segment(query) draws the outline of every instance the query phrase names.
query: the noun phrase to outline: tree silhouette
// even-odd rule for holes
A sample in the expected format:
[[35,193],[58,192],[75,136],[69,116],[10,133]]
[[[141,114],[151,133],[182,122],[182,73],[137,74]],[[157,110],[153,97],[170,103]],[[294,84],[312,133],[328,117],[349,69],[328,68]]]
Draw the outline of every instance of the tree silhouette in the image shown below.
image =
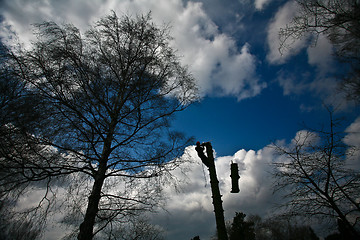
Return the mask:
[[235,216],[233,219],[229,233],[229,239],[232,240],[244,240],[242,239],[251,240],[255,240],[254,223],[252,222],[245,221],[246,214],[245,214],[241,212],[236,212]]
[[334,46],[336,56],[341,60],[350,63],[352,68],[343,79],[341,86],[347,95],[348,99],[355,100],[358,104],[360,101],[360,70],[359,66],[360,60],[360,5],[359,1],[353,0],[296,0],[299,6],[299,10],[290,23],[280,30],[279,34],[280,38],[280,45],[279,50],[282,52],[291,47],[295,40],[312,36],[312,39],[315,44],[320,34],[327,37]]
[[13,205],[11,202],[4,201],[0,201],[0,239],[5,240],[34,240],[39,239],[40,235],[41,235],[41,231],[38,225],[34,222],[29,219],[25,218],[20,218],[17,216],[11,215],[9,211]]
[[359,238],[360,234],[357,229],[359,226],[358,220],[360,215],[360,207],[358,202],[360,181],[358,169],[352,169],[347,163],[349,158],[357,149],[353,146],[348,146],[343,143],[344,134],[337,131],[340,122],[333,119],[333,112],[329,110],[330,116],[330,125],[328,130],[312,131],[306,130],[300,131],[289,146],[283,146],[277,145],[275,148],[281,156],[285,156],[285,160],[275,163],[275,171],[274,176],[277,178],[276,183],[275,190],[283,189],[285,193],[284,199],[286,199],[285,203],[281,205],[285,211],[284,215],[293,216],[301,216],[327,218],[335,220],[339,219],[343,227],[352,238]]
[[[172,169],[178,166],[178,157],[189,142],[182,134],[170,130],[170,121],[173,114],[186,108],[189,104],[197,99],[197,91],[192,77],[180,63],[175,51],[169,45],[171,38],[166,27],[159,27],[152,23],[150,14],[133,18],[126,16],[119,18],[114,12],[96,22],[83,36],[77,28],[70,24],[60,26],[52,22],[46,22],[35,25],[37,39],[29,50],[14,46],[7,52],[2,54],[3,68],[26,89],[17,108],[14,113],[28,116],[25,110],[41,114],[32,121],[18,121],[11,119],[2,123],[1,128],[6,134],[1,137],[0,153],[2,174],[0,183],[5,187],[3,192],[10,193],[13,186],[26,186],[30,183],[41,182],[46,189],[42,204],[48,200],[59,178],[67,177],[68,189],[74,189],[71,184],[86,193],[76,203],[80,205],[76,210],[83,218],[77,239],[92,239],[95,234],[105,229],[115,221],[121,221],[124,216],[152,209],[158,202],[161,192],[162,177]],[[25,100],[31,96],[37,100],[24,109]],[[32,122],[30,130],[22,127]]]
[[[300,224],[297,224],[295,220],[290,218],[286,219],[280,216],[274,216],[267,219],[261,221],[260,217],[256,216],[255,232],[256,240],[290,240],[288,239],[295,240],[319,240],[312,228],[309,226]],[[251,220],[255,218],[253,216],[249,216],[249,221],[253,221]]]

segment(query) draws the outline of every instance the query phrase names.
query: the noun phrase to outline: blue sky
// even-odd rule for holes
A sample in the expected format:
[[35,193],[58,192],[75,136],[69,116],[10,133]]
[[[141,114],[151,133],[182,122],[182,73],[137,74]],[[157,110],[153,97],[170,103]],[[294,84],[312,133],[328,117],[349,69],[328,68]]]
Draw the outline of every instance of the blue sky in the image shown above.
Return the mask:
[[[297,7],[292,0],[210,0],[197,1],[165,0],[63,0],[3,0],[0,4],[0,13],[3,18],[0,34],[4,41],[9,41],[9,29],[17,33],[20,39],[27,47],[32,38],[30,23],[46,21],[71,22],[84,32],[94,21],[114,10],[120,15],[124,13],[132,14],[152,12],[153,19],[157,24],[168,23],[173,26],[171,32],[174,38],[172,45],[177,48],[183,64],[188,66],[195,78],[200,90],[202,101],[177,114],[173,124],[174,129],[178,130],[201,141],[211,141],[217,154],[217,169],[224,201],[225,217],[230,220],[238,210],[250,214],[258,214],[265,218],[271,213],[271,204],[280,200],[277,196],[272,195],[268,164],[277,156],[266,147],[273,141],[282,140],[289,142],[306,125],[315,128],[321,127],[328,119],[328,114],[322,105],[334,105],[338,110],[337,117],[345,117],[343,129],[360,130],[359,108],[344,100],[343,96],[338,92],[336,75],[343,73],[345,66],[337,62],[332,56],[332,48],[326,38],[320,36],[317,46],[311,46],[308,38],[293,42],[289,51],[279,53],[278,31],[288,23],[297,11]],[[185,149],[195,162],[187,164],[188,172],[186,177],[178,172],[173,173],[185,182],[179,185],[183,191],[177,192],[168,185],[165,191],[169,198],[166,206],[167,212],[160,212],[150,218],[165,230],[167,239],[189,239],[199,234],[202,239],[209,239],[215,232],[215,228],[208,181],[194,151],[192,145]],[[228,165],[232,160],[241,164],[240,173],[240,195],[229,194],[229,178]],[[45,236],[58,236],[61,229],[53,226]]]
[[[256,8],[251,3],[256,1],[225,1],[220,4],[215,1],[203,1],[203,8],[212,18],[219,28],[235,40],[237,50],[242,47],[245,43],[249,45],[249,51],[253,56],[255,63],[254,75],[258,82],[265,85],[260,92],[255,95],[239,101],[236,94],[231,94],[218,96],[216,89],[212,92],[208,93],[201,102],[178,114],[174,126],[201,141],[211,141],[219,156],[232,154],[240,149],[260,149],[273,141],[283,139],[291,140],[295,132],[307,126],[315,128],[320,127],[328,121],[328,114],[323,105],[328,105],[340,109],[337,114],[338,117],[345,117],[344,127],[351,122],[359,115],[359,108],[354,107],[351,103],[343,101],[336,84],[336,76],[344,72],[345,66],[333,58],[331,49],[321,52],[322,41],[319,41],[319,46],[313,47],[305,44],[296,49],[298,44],[293,44],[295,54],[285,53],[274,60],[269,59],[271,53],[278,54],[277,49],[271,49],[268,38],[271,23],[275,21],[280,11],[290,5],[291,1],[279,1],[257,1],[265,4],[261,10]],[[321,54],[317,62],[311,59],[312,53]],[[221,77],[216,81],[222,81]]]

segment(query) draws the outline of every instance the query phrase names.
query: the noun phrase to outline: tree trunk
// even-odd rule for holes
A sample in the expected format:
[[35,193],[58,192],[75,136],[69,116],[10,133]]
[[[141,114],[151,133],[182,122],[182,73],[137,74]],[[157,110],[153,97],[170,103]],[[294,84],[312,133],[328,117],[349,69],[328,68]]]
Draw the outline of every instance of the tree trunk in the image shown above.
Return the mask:
[[221,196],[219,188],[219,182],[217,178],[215,165],[214,160],[212,147],[210,143],[209,142],[204,146],[206,146],[206,150],[209,162],[209,167],[210,181],[212,193],[213,202],[216,221],[217,231],[219,240],[228,240],[225,223],[224,218],[224,209],[223,211]]
[[340,233],[347,236],[346,239],[353,240],[359,239],[360,237],[359,233],[357,231],[354,227],[348,220],[341,210],[339,208],[332,198],[328,195],[326,196],[329,200],[329,202],[332,207],[333,210],[337,213],[338,217],[338,225]]
[[101,197],[101,192],[103,184],[105,179],[107,167],[107,163],[109,156],[111,152],[111,146],[113,134],[111,133],[114,131],[110,131],[105,141],[101,159],[99,162],[99,167],[97,172],[94,178],[95,179],[91,194],[90,194],[87,208],[84,219],[80,226],[80,231],[78,235],[78,240],[91,240],[93,237],[93,232],[96,216],[98,212],[99,208],[98,208]]
[[92,190],[91,194],[88,199],[89,199],[87,208],[85,216],[83,221],[80,226],[80,231],[78,235],[78,240],[91,240],[93,237],[93,230],[97,213],[99,209],[98,208],[101,196],[101,191],[105,178],[106,164],[102,164],[105,166],[99,166],[99,170],[98,170]]

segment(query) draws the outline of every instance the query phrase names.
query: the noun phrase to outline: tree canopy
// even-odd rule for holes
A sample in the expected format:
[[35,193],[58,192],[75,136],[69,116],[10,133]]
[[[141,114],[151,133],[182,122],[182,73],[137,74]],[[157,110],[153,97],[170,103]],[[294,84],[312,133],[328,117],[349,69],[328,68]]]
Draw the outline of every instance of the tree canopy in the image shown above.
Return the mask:
[[339,120],[335,120],[330,110],[330,122],[329,127],[319,130],[306,130],[300,131],[290,145],[276,145],[275,148],[279,154],[285,158],[278,162],[274,163],[274,176],[276,179],[275,191],[283,190],[285,201],[280,205],[283,215],[290,216],[294,216],[315,217],[321,219],[331,219],[336,221],[343,226],[341,229],[352,237],[348,239],[356,239],[360,236],[359,227],[360,206],[358,201],[359,197],[360,176],[359,170],[351,167],[351,158],[357,154],[358,150],[355,146],[349,146],[344,143],[344,134],[338,130],[339,124]]
[[335,54],[340,60],[350,63],[351,69],[344,76],[341,83],[341,87],[347,95],[347,99],[354,100],[358,103],[360,102],[360,71],[359,67],[360,61],[360,5],[359,1],[355,0],[296,0],[299,6],[299,10],[290,23],[280,30],[279,34],[280,40],[280,52],[286,51],[296,40],[306,38],[316,44],[317,40],[320,35],[326,36],[334,46]]
[[182,134],[171,130],[170,123],[173,114],[184,109],[192,102],[197,100],[197,90],[193,78],[186,68],[181,65],[178,57],[170,45],[171,38],[166,27],[159,27],[152,23],[150,14],[142,16],[132,17],[127,16],[119,17],[113,12],[97,21],[84,35],[72,24],[59,25],[53,22],[46,22],[35,25],[37,40],[33,42],[30,49],[13,46],[2,52],[2,74],[12,80],[11,91],[1,91],[1,107],[12,114],[2,116],[1,129],[2,133],[0,143],[1,185],[4,186],[3,197],[12,192],[15,186],[25,190],[28,185],[35,182],[40,182],[48,189],[43,197],[47,199],[51,193],[50,189],[60,182],[55,179],[67,177],[66,185],[74,183],[71,179],[88,181],[88,188],[84,184],[85,193],[80,202],[80,213],[84,216],[77,239],[91,239],[98,232],[111,226],[110,222],[118,220],[130,213],[152,209],[160,195],[160,177],[178,165],[177,157],[189,142]]

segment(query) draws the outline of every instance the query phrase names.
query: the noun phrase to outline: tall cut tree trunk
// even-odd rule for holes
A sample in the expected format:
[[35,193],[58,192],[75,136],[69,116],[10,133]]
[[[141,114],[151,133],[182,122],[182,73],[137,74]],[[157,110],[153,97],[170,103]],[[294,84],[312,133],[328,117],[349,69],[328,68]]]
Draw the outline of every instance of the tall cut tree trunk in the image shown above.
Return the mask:
[[[195,150],[197,151],[198,155],[202,161],[208,168],[210,176],[210,180],[213,202],[214,210],[215,214],[217,231],[218,237],[219,240],[228,240],[225,223],[224,218],[224,209],[223,211],[221,196],[219,188],[219,182],[217,178],[214,158],[213,154],[213,150],[210,142],[203,143],[197,142]],[[205,145],[207,156],[203,153]]]
[[219,182],[217,178],[216,172],[215,163],[213,155],[213,150],[211,145],[209,141],[205,146],[206,146],[206,150],[209,161],[209,168],[208,168],[210,176],[210,181],[212,193],[213,203],[216,221],[216,225],[217,229],[218,237],[219,240],[228,240],[228,239],[224,217],[224,209],[223,211],[221,196],[219,186]]

